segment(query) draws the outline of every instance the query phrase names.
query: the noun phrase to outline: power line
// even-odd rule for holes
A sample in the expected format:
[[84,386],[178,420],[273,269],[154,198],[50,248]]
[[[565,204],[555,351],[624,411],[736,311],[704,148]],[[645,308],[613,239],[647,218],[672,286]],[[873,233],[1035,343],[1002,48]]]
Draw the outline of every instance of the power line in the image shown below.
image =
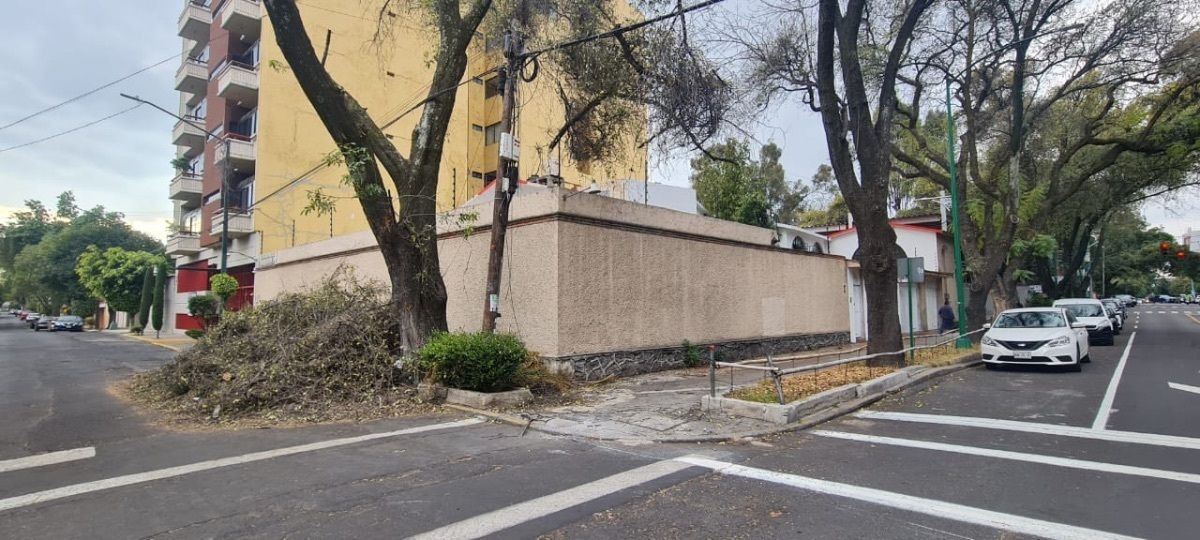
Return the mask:
[[44,142],[75,132],[94,125],[115,117],[129,112],[141,106],[141,102],[135,105],[104,117],[73,128],[39,139],[18,145],[0,149],[0,153],[2,153]]
[[48,112],[55,110],[61,107],[105,89],[179,57],[179,52],[153,64],[140,69],[115,80],[68,99],[56,104],[23,117],[0,127],[0,131],[6,129]]
[[533,58],[545,53],[586,43],[606,38],[619,36],[665,20],[681,16],[687,13],[707,8],[725,1],[726,0],[707,0],[684,8],[674,10],[669,13],[625,26],[615,28],[608,31],[567,41],[540,49],[523,53],[522,56],[526,58]]

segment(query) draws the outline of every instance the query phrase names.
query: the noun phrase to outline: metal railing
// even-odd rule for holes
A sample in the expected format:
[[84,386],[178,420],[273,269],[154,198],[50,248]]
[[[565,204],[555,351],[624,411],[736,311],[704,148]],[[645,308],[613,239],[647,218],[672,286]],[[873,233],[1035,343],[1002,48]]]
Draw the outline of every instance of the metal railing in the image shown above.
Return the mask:
[[[921,344],[910,346],[900,350],[854,356],[862,347],[847,351],[841,350],[824,354],[776,358],[769,353],[762,365],[754,365],[749,361],[737,363],[727,362],[719,362],[715,360],[715,346],[709,346],[709,393],[712,398],[717,396],[718,369],[727,368],[729,372],[729,391],[733,390],[740,385],[735,385],[735,371],[742,370],[762,375],[759,379],[744,383],[739,386],[747,386],[760,383],[768,378],[772,380],[780,405],[786,403],[783,386],[783,377],[803,373],[814,373],[839,367],[849,368],[850,364],[865,363],[870,360],[886,356],[909,355],[915,352],[953,345],[960,338],[956,330],[941,334],[931,334],[911,337],[921,340]],[[969,336],[985,331],[985,327],[964,334]],[[792,367],[783,367],[778,363],[791,361]],[[816,361],[800,365],[795,365],[799,360]],[[904,336],[906,342],[911,336]]]

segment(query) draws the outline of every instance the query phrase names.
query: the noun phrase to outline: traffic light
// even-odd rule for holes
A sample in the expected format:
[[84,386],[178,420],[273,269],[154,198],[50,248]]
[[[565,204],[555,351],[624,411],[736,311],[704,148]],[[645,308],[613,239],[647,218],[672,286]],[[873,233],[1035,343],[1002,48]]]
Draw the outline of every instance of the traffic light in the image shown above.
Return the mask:
[[1186,250],[1180,249],[1175,252],[1175,258],[1180,261],[1186,260],[1188,253]]
[[1159,245],[1160,254],[1165,257],[1170,256],[1172,250],[1172,246],[1170,242],[1166,241],[1162,241]]

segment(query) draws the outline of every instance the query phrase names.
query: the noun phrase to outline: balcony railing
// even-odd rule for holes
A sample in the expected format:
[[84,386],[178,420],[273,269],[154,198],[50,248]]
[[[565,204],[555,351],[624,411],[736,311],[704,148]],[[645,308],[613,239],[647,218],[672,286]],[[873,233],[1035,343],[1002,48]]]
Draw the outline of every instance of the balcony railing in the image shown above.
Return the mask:
[[[229,235],[234,238],[244,237],[254,232],[252,218],[250,213],[243,209],[234,209],[230,208],[229,213]],[[224,213],[221,209],[213,210],[211,222],[210,234],[214,236],[221,236],[224,222]]]
[[166,254],[171,255],[182,256],[195,254],[201,252],[200,240],[199,235],[193,232],[187,231],[181,231],[169,236],[166,245]]
[[178,35],[183,38],[202,43],[207,43],[209,39],[209,31],[212,21],[212,13],[206,2],[199,0],[194,0],[185,4],[178,21]]
[[251,37],[258,37],[261,32],[262,7],[261,2],[254,0],[226,0],[218,4],[213,12],[217,14],[217,18],[221,27],[233,34]]
[[[225,134],[229,141],[229,149],[234,167],[238,169],[252,169],[256,158],[256,140],[252,137],[245,137],[236,133],[231,133]],[[219,165],[226,159],[225,150],[226,146],[224,142],[216,142],[215,161]]]
[[200,176],[190,172],[180,172],[171,181],[169,192],[169,199],[184,201],[186,207],[192,207],[199,204],[203,192],[202,181]]
[[227,61],[222,63],[214,74],[218,81],[217,85],[218,95],[243,107],[251,108],[257,104],[259,85],[259,75],[256,67],[238,62]]
[[194,155],[199,153],[203,148],[206,136],[203,130],[198,127],[198,125],[203,125],[204,118],[191,115],[186,115],[183,120],[177,121],[173,130],[173,142],[175,145],[188,147],[186,155]]
[[175,90],[188,93],[195,95],[204,95],[208,81],[208,69],[206,61],[188,57],[184,60],[176,73]]

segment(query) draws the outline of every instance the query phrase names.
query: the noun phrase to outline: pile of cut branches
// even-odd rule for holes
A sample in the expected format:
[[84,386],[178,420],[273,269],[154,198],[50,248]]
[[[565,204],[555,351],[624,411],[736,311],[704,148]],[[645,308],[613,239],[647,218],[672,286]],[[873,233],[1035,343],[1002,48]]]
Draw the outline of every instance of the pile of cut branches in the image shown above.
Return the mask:
[[343,416],[347,407],[396,408],[406,397],[412,378],[393,367],[400,356],[384,287],[361,283],[349,277],[334,277],[308,292],[286,294],[257,306],[225,314],[195,345],[158,370],[141,375],[133,384],[134,395],[172,410],[194,416],[230,418],[258,415],[320,420]]

